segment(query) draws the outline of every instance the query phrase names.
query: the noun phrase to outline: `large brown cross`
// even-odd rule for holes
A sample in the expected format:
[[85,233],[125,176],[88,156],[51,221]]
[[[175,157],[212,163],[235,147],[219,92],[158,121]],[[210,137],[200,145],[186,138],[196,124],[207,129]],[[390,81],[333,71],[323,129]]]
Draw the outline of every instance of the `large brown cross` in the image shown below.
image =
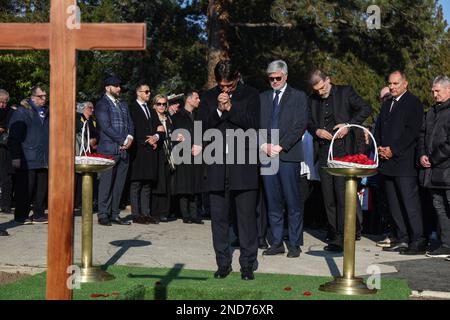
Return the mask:
[[81,24],[79,30],[68,25],[71,19],[71,9],[77,2],[73,0],[51,0],[50,23],[0,23],[0,49],[17,50],[25,50],[46,49],[50,50],[50,91],[51,95],[50,112],[49,189],[49,216],[48,249],[46,295],[47,299],[72,299],[72,292],[66,284],[69,275],[66,270],[73,262],[73,224],[74,190],[75,99],[76,88],[76,50],[144,50],[146,46],[146,24]]

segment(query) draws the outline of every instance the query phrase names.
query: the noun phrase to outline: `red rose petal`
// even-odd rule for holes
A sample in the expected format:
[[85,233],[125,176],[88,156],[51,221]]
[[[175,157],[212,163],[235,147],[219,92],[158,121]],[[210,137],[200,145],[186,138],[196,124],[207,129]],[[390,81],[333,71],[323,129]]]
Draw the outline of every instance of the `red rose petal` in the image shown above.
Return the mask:
[[285,290],[283,291],[289,291],[287,292],[292,291],[292,288],[291,287],[287,287],[283,289]]
[[310,292],[304,292],[304,294],[302,295],[306,296],[310,296],[313,294]]
[[91,297],[92,298],[107,297],[110,295],[108,294],[91,294],[90,298]]

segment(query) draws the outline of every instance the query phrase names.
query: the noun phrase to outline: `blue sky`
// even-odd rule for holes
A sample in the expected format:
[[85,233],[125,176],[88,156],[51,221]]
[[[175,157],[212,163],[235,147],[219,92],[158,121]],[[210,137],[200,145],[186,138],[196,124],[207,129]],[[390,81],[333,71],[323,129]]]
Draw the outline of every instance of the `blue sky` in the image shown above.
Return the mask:
[[439,3],[443,6],[444,12],[444,16],[448,23],[450,24],[450,0],[439,0]]

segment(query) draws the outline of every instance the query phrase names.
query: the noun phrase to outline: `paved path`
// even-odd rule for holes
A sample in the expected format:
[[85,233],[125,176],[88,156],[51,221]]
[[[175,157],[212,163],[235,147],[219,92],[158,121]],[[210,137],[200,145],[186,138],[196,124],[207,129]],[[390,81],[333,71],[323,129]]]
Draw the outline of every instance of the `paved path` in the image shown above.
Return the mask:
[[[115,225],[108,227],[98,225],[94,216],[94,263],[154,267],[172,267],[177,264],[183,264],[186,269],[216,270],[215,258],[213,254],[210,221],[206,220],[204,225],[184,225],[181,220],[157,225],[143,225],[119,226]],[[402,256],[396,253],[383,252],[371,239],[364,237],[356,245],[356,274],[360,276],[367,274],[368,266],[377,265],[385,276],[405,277],[413,290],[450,291],[450,262],[440,261],[422,256]],[[23,226],[10,222],[12,215],[0,214],[0,228],[7,227],[10,237],[0,237],[0,271],[18,270],[22,267],[33,268],[38,271],[46,267],[47,235],[47,225],[31,225]],[[323,232],[315,230],[306,230],[305,235],[305,244],[302,248],[303,252],[299,258],[292,259],[285,256],[262,256],[262,250],[259,251],[258,258],[259,264],[257,272],[328,276],[342,274],[343,254],[333,254],[322,251],[324,244],[320,239],[324,236]],[[81,242],[81,216],[75,216],[75,261],[80,262]],[[238,257],[239,249],[233,251],[233,270],[239,271]],[[121,216],[126,216],[128,212],[123,212]]]

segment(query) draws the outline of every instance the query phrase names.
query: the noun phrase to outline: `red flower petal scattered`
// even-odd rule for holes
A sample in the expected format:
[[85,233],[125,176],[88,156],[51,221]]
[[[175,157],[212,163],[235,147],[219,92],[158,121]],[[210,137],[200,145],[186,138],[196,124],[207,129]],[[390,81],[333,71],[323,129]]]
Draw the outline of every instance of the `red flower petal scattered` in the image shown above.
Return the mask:
[[91,297],[92,298],[107,297],[110,295],[108,294],[91,294],[90,298]]
[[310,292],[304,292],[304,294],[302,295],[306,296],[310,296],[313,294]]
[[291,287],[287,287],[283,289],[285,290],[283,291],[289,291],[287,292],[292,291],[292,288]]

